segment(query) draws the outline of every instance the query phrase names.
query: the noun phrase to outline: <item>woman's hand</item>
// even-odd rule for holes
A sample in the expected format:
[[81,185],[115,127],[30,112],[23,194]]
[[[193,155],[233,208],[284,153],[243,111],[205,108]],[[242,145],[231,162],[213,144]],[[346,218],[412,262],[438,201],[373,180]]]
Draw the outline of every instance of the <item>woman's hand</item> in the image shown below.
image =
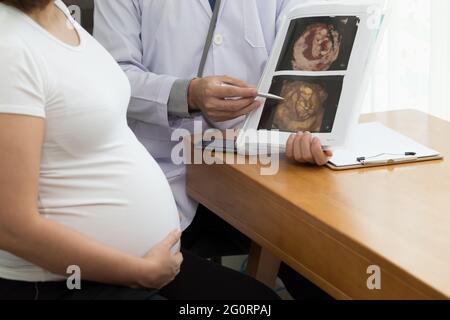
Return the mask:
[[183,257],[179,249],[174,255],[171,250],[178,245],[181,237],[181,231],[172,231],[165,239],[150,250],[144,257],[144,266],[143,271],[138,282],[141,287],[155,289],[160,289],[173,281],[180,271],[180,269],[183,259]]
[[289,160],[293,160],[302,163],[308,163],[316,165],[322,166],[328,163],[329,159],[333,156],[332,152],[328,150],[323,150],[320,140],[316,137],[313,137],[311,133],[308,132],[304,133],[300,133],[292,135],[289,137],[286,147],[286,155]]

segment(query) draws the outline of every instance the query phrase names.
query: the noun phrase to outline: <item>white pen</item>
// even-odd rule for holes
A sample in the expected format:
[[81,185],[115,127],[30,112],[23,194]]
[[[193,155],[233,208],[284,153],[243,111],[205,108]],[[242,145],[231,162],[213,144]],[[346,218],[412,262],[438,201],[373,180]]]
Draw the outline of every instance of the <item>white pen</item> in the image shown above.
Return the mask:
[[[283,101],[286,100],[282,97],[272,94],[266,93],[262,93],[258,92],[256,96],[264,98],[269,99],[281,101]],[[226,83],[221,83],[221,86],[224,86],[237,87]]]
[[285,99],[282,97],[272,94],[266,93],[268,94],[262,93],[257,93],[258,98],[259,97],[263,97],[264,98],[276,100],[280,101],[284,101]]
[[414,156],[410,156],[412,157],[400,158],[395,159],[375,160],[363,160],[359,162],[363,165],[384,165],[393,164],[410,162],[414,162],[418,160],[418,157]]

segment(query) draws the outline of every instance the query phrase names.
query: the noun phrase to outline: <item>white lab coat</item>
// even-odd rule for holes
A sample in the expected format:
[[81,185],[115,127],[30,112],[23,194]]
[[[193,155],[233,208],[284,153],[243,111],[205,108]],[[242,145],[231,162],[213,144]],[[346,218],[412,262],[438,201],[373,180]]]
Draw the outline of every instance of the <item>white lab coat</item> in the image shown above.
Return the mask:
[[[195,214],[197,204],[187,197],[185,186],[185,167],[173,165],[170,156],[174,143],[170,139],[172,130],[181,127],[192,128],[192,119],[181,119],[168,116],[167,104],[172,85],[176,79],[190,79],[196,76],[212,14],[208,0],[96,0],[94,35],[116,59],[128,76],[132,87],[132,96],[128,113],[129,123],[136,135],[162,167],[172,187],[182,218],[183,229],[190,224]],[[205,68],[205,75],[226,75],[241,79],[255,85],[258,83],[271,50],[283,12],[289,7],[306,2],[308,0],[223,0],[213,42]]]

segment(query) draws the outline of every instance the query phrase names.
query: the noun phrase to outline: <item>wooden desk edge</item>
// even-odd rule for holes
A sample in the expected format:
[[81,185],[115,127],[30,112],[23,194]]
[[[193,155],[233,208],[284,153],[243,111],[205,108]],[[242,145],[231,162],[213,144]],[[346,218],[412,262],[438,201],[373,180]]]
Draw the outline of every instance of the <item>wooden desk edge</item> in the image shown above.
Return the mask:
[[[322,233],[325,237],[329,237],[350,251],[368,261],[383,261],[379,265],[383,268],[383,273],[396,279],[406,287],[410,288],[411,292],[416,292],[418,299],[449,299],[446,295],[431,287],[420,280],[414,277],[399,267],[394,265],[383,257],[357,242],[352,239],[348,239],[344,236],[329,227],[319,220],[316,220],[317,223],[312,224],[302,217],[303,222],[307,223],[310,227],[315,229]],[[249,237],[254,243],[267,250],[274,256],[283,261],[289,265],[332,296],[337,299],[350,300],[352,298],[307,267],[285,253],[260,234],[254,232],[243,223],[227,213],[222,209],[204,197],[194,189],[189,187],[188,194],[194,199],[218,215],[238,230]],[[251,274],[256,278],[269,286],[273,283],[274,279],[270,278],[260,278],[255,274]],[[354,241],[353,245],[360,247],[363,254],[346,244],[347,241]],[[263,271],[264,274],[269,271]],[[304,214],[310,217],[309,214]]]
[[[362,256],[368,260],[376,259],[384,262],[383,270],[388,272],[394,277],[421,296],[425,298],[440,299],[448,299],[448,296],[411,275],[400,267],[393,264],[392,263],[355,240],[342,235],[323,222],[304,212],[301,218],[310,225],[317,229],[325,235],[329,236],[349,249],[355,251],[351,248],[355,245],[362,250],[355,253],[363,252]],[[304,275],[336,298],[343,299],[350,299],[350,297],[334,286],[304,266],[285,254],[278,248],[274,246],[266,239],[262,236],[253,232],[237,219],[229,215],[220,208],[214,205],[214,203],[203,197],[200,192],[188,185],[188,194],[195,199],[216,213],[261,246],[267,249],[273,254],[288,263]],[[367,115],[364,120],[371,121],[373,116]],[[232,166],[227,166],[230,169],[237,170]],[[352,242],[352,246],[348,246],[348,241]],[[253,180],[254,184],[259,182]],[[259,187],[264,187],[260,183]]]

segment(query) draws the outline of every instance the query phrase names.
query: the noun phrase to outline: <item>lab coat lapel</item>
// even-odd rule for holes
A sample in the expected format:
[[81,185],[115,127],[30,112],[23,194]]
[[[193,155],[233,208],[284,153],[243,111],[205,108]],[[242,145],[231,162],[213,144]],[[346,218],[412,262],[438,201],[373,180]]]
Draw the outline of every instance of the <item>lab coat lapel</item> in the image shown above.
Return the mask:
[[212,16],[212,12],[211,7],[209,3],[209,0],[198,0],[201,4],[204,9],[204,10],[210,19]]
[[[228,0],[221,0],[222,2],[221,1],[221,6],[219,14],[219,18],[218,16],[219,20],[220,20],[223,14],[224,10],[224,8]],[[246,1],[248,0],[244,0]]]
[[[209,2],[209,0],[198,0],[201,4],[209,18],[212,18],[212,11],[211,6]],[[224,7],[227,1],[228,0],[221,0],[221,6],[219,14],[219,18],[221,17]]]

